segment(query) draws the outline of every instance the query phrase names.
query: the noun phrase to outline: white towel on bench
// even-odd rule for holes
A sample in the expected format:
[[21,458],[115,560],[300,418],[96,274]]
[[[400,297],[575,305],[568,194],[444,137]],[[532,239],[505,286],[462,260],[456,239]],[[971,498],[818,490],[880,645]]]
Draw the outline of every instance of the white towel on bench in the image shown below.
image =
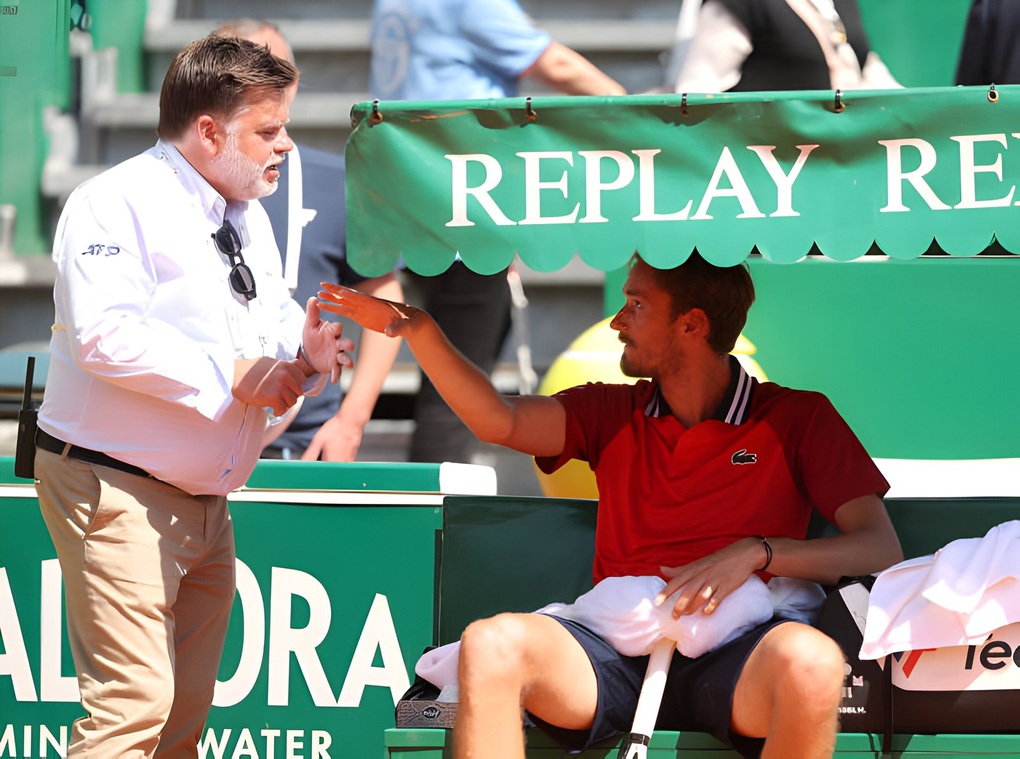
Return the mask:
[[983,538],[955,539],[933,554],[904,561],[879,574],[871,591],[860,659],[877,659],[890,653],[953,646],[981,644],[993,630],[1020,621],[1020,521],[1014,519],[991,528]]

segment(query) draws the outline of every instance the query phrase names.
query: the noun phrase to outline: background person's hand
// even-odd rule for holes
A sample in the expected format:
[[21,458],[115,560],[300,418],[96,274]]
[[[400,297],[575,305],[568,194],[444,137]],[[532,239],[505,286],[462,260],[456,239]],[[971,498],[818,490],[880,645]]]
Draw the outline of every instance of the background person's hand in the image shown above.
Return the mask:
[[342,461],[347,462],[354,461],[359,450],[363,434],[363,428],[345,419],[339,415],[334,415],[320,426],[301,457],[302,460]]
[[314,371],[330,375],[330,381],[335,384],[339,379],[342,367],[353,367],[353,361],[346,351],[353,350],[353,343],[350,339],[342,337],[342,325],[337,322],[322,321],[318,302],[315,297],[310,297],[306,305],[306,317],[302,337],[302,344],[304,356]]

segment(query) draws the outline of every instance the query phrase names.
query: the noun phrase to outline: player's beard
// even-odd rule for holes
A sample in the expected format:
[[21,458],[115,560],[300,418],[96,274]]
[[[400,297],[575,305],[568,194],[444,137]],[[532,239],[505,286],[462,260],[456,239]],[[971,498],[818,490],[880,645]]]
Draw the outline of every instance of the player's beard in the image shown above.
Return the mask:
[[682,369],[685,362],[684,355],[679,346],[675,344],[673,338],[669,336],[665,346],[656,346],[652,355],[647,352],[641,353],[633,341],[629,339],[623,341],[624,347],[620,360],[620,370],[625,376],[635,378],[661,378],[664,372],[671,373]]
[[637,378],[648,376],[646,368],[641,362],[641,358],[636,355],[636,350],[630,341],[624,343],[624,349],[621,355],[620,362],[620,369],[623,374],[628,377]]

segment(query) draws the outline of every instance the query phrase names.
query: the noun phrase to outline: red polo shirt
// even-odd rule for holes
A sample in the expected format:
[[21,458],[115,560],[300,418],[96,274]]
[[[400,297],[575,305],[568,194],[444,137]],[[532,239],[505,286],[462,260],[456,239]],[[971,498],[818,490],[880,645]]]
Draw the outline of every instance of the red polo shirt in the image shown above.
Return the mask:
[[813,508],[830,521],[838,508],[849,501],[868,494],[884,495],[890,487],[860,442],[824,395],[755,381],[733,360],[734,371],[730,387],[715,417],[686,429],[669,411],[656,383],[641,380],[634,385],[590,383],[556,394],[567,411],[566,442],[561,456],[536,459],[538,466],[548,474],[574,458],[588,461],[596,477],[599,492],[594,571],[595,583],[609,576],[658,575],[660,566],[682,566],[750,535],[805,537]]

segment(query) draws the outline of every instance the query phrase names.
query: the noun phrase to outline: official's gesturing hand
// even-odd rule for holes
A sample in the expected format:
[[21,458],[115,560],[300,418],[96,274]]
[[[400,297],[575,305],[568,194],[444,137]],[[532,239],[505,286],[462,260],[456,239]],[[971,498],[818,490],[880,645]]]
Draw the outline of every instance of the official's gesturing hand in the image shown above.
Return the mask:
[[342,337],[342,325],[337,322],[322,321],[318,302],[315,297],[310,297],[306,305],[306,318],[302,334],[303,360],[307,360],[314,371],[330,375],[330,381],[336,383],[340,378],[341,367],[353,367],[353,361],[346,351],[353,350],[353,343],[350,339]]

